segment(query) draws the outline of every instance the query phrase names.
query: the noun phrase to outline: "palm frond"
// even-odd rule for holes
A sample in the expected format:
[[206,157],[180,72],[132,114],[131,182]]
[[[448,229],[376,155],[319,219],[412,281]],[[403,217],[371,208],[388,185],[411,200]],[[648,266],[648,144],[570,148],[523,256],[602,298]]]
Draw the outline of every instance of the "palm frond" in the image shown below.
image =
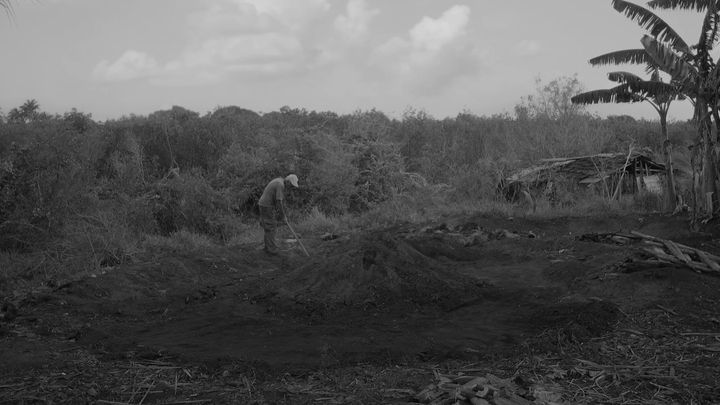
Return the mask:
[[621,85],[610,89],[604,89],[585,92],[577,95],[571,98],[572,103],[579,104],[619,103],[625,103],[640,102],[646,99],[640,95],[635,94],[628,91],[626,85]]
[[646,69],[646,73],[648,73],[651,77],[651,79],[649,80],[656,81],[662,81],[661,78],[659,69],[655,66],[653,66],[652,69]]
[[14,15],[14,10],[13,5],[11,0],[0,0],[0,8],[4,10],[7,15],[12,18]]
[[649,80],[645,80],[635,74],[628,72],[619,71],[608,73],[609,80],[620,83],[626,86],[625,91],[639,95],[647,99],[655,101],[659,103],[674,99],[681,99],[685,97],[680,94],[678,86],[672,83],[668,83],[661,81],[659,77],[655,75]]
[[612,72],[608,73],[608,79],[615,82],[622,83],[629,83],[640,82],[644,80],[642,78],[632,73],[628,72],[620,71]]
[[651,64],[650,62],[645,68],[645,72],[649,75],[653,76],[655,79],[652,80],[659,80],[659,73],[660,69],[659,68],[655,63],[653,60]]
[[611,52],[595,57],[589,60],[589,63],[594,66],[606,65],[633,64],[646,64],[653,63],[653,61],[644,49],[640,48],[641,49],[628,49]]
[[666,46],[650,36],[644,35],[641,41],[646,51],[654,61],[658,68],[671,76],[673,80],[680,81],[685,81],[692,77],[695,77],[697,73],[694,67],[685,61]]
[[716,5],[713,5],[708,7],[704,18],[699,41],[697,47],[697,57],[705,70],[709,70],[712,63],[712,57],[710,53],[714,47],[718,40],[718,30],[719,18]]
[[657,9],[671,9],[690,10],[694,10],[700,12],[704,11],[715,1],[711,0],[652,0],[647,3],[650,8]]
[[679,98],[684,98],[679,92],[677,87],[672,84],[659,81],[646,81],[642,80],[628,84],[628,90],[636,94],[639,94],[647,98],[651,98],[659,101],[668,100]]
[[637,22],[642,27],[648,30],[652,36],[657,38],[661,41],[670,44],[672,48],[682,53],[689,53],[690,49],[687,44],[677,32],[658,16],[651,11],[645,8],[624,0],[613,0],[612,3],[614,8],[619,12],[624,14],[629,18]]

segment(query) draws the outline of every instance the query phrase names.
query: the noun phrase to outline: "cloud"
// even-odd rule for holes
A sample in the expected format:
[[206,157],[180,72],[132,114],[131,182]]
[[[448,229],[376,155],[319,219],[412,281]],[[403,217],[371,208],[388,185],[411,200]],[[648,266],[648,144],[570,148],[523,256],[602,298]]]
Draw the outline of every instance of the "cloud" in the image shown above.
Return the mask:
[[159,63],[150,55],[130,50],[121,55],[115,62],[102,61],[94,68],[94,78],[104,81],[119,81],[143,78],[154,84],[177,86],[198,85],[217,83],[234,74],[243,74],[254,78],[298,72],[307,69],[315,52],[305,44],[316,20],[329,12],[330,6],[327,0],[218,0],[207,8],[189,15],[187,19],[189,30],[189,41],[183,52],[163,63]]
[[151,76],[159,71],[159,66],[156,60],[152,57],[145,53],[134,50],[126,50],[118,59],[112,63],[106,60],[101,61],[93,70],[92,75],[94,78],[102,81],[120,81],[131,80]]
[[514,49],[515,53],[519,56],[531,56],[539,54],[541,50],[541,46],[539,42],[534,40],[523,40],[515,45]]
[[278,60],[295,59],[301,56],[303,49],[302,44],[294,37],[278,33],[260,33],[208,39],[198,47],[187,50],[182,57],[182,61],[186,67],[229,65],[237,64],[258,65]]
[[334,22],[334,26],[343,36],[351,41],[355,42],[364,38],[367,34],[370,21],[379,13],[379,9],[369,9],[364,0],[349,0],[346,7],[346,14],[337,16]]
[[269,16],[274,20],[287,27],[295,30],[303,28],[330,10],[330,3],[326,0],[231,0],[241,7],[248,4],[253,6],[257,10],[258,14]]
[[233,74],[241,73],[255,77],[287,73],[299,69],[304,58],[302,45],[293,37],[275,33],[248,34],[222,38],[208,39],[198,46],[190,48],[176,59],[160,65],[150,55],[132,50],[126,52],[114,62],[101,61],[94,70],[93,75],[97,80],[114,82],[138,79],[147,79],[154,84],[176,86],[202,85],[217,83]]
[[436,19],[425,17],[410,30],[410,37],[414,46],[419,49],[425,49],[431,51],[435,51],[452,42],[465,33],[465,28],[468,22],[470,13],[470,8],[463,5],[455,5],[443,13],[440,18]]
[[376,47],[370,59],[370,65],[384,75],[384,79],[400,83],[414,94],[428,96],[441,92],[461,77],[475,75],[484,65],[488,54],[479,49],[468,35],[468,26],[471,9],[463,5],[456,5],[443,12],[438,18],[424,17],[409,30],[406,36],[396,36]]
[[256,32],[260,32],[272,29],[273,21],[269,16],[260,14],[252,4],[244,2],[234,2],[224,1],[212,5],[207,9],[197,12],[191,13],[188,17],[188,22],[191,29],[196,35],[203,36],[208,36],[221,35],[225,33]]

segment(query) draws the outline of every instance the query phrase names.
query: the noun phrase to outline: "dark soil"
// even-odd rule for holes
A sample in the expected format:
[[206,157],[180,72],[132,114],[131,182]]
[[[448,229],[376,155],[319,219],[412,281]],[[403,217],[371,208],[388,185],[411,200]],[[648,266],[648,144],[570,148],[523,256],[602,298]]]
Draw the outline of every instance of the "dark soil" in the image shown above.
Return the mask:
[[[299,249],[291,249],[279,257],[269,257],[254,247],[220,248],[199,252],[166,252],[92,275],[45,286],[7,300],[17,306],[17,318],[0,320],[0,398],[23,399],[18,377],[27,375],[40,382],[85,362],[109,369],[125,362],[149,365],[182,364],[189,376],[194,366],[208,375],[217,372],[226,377],[239,373],[275,381],[283,375],[308,375],[323,370],[349,370],[360,365],[375,367],[392,364],[437,364],[454,359],[488,365],[498,359],[514,359],[532,343],[534,350],[558,351],[557,342],[541,339],[551,331],[560,331],[566,340],[580,345],[615,331],[625,317],[661,306],[685,317],[680,320],[687,330],[704,331],[720,328],[706,318],[720,308],[720,279],[675,266],[631,272],[618,270],[618,265],[638,254],[637,248],[582,240],[583,233],[638,231],[718,253],[720,245],[712,233],[690,232],[685,218],[658,216],[630,216],[603,218],[516,219],[481,216],[473,218],[450,218],[442,224],[403,225],[388,229],[366,231],[328,241],[306,235],[304,241],[312,257],[305,257]],[[51,390],[33,394],[39,401],[60,402],[75,397],[79,402],[97,400],[139,403],[142,392],[129,399],[110,387],[84,388],[82,392]],[[169,389],[149,389],[144,403],[181,397],[177,384],[171,396]],[[216,402],[230,401],[217,389],[202,396]],[[276,395],[266,391],[262,397],[267,403],[284,402]],[[78,385],[68,381],[65,388]]]

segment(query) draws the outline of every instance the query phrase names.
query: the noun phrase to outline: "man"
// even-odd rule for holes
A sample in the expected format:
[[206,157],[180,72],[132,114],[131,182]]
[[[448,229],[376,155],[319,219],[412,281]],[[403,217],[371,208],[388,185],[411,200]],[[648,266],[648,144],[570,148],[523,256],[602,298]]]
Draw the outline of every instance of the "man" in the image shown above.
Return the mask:
[[260,215],[260,223],[264,230],[264,249],[267,254],[274,255],[278,255],[278,247],[276,243],[275,236],[277,225],[277,220],[286,221],[286,213],[283,202],[285,193],[285,186],[289,184],[296,188],[298,187],[298,177],[294,174],[290,174],[284,178],[280,177],[276,178],[269,182],[260,198],[258,202]]

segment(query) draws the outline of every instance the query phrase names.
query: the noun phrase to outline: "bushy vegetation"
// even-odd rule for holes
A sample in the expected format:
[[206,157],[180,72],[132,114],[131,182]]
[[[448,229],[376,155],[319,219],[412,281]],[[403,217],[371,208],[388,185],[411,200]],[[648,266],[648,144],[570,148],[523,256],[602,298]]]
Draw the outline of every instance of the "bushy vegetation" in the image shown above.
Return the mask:
[[[184,246],[193,240],[228,244],[248,241],[247,235],[255,232],[255,203],[268,180],[292,172],[301,178],[301,188],[290,194],[288,203],[293,221],[328,232],[337,231],[340,216],[347,226],[366,226],[401,219],[418,219],[449,211],[481,209],[509,214],[515,209],[498,196],[497,185],[510,172],[542,158],[623,151],[632,143],[659,152],[663,141],[658,123],[622,116],[599,118],[565,102],[580,86],[574,78],[560,78],[538,89],[539,96],[523,99],[513,115],[478,116],[464,111],[453,118],[437,119],[420,110],[409,109],[399,118],[391,118],[376,109],[343,115],[285,107],[263,115],[236,106],[222,107],[204,115],[180,107],[96,123],[89,114],[76,111],[54,116],[42,112],[34,99],[13,110],[0,122],[0,249],[6,256],[47,251],[54,260],[75,260],[84,264],[76,269],[110,266],[131,260],[137,252],[156,246]],[[669,132],[675,151],[681,154],[695,129],[688,122],[670,124]],[[549,214],[549,205],[538,200],[539,213]],[[600,194],[581,197],[607,204]],[[636,198],[638,207],[651,208],[647,199]]]

